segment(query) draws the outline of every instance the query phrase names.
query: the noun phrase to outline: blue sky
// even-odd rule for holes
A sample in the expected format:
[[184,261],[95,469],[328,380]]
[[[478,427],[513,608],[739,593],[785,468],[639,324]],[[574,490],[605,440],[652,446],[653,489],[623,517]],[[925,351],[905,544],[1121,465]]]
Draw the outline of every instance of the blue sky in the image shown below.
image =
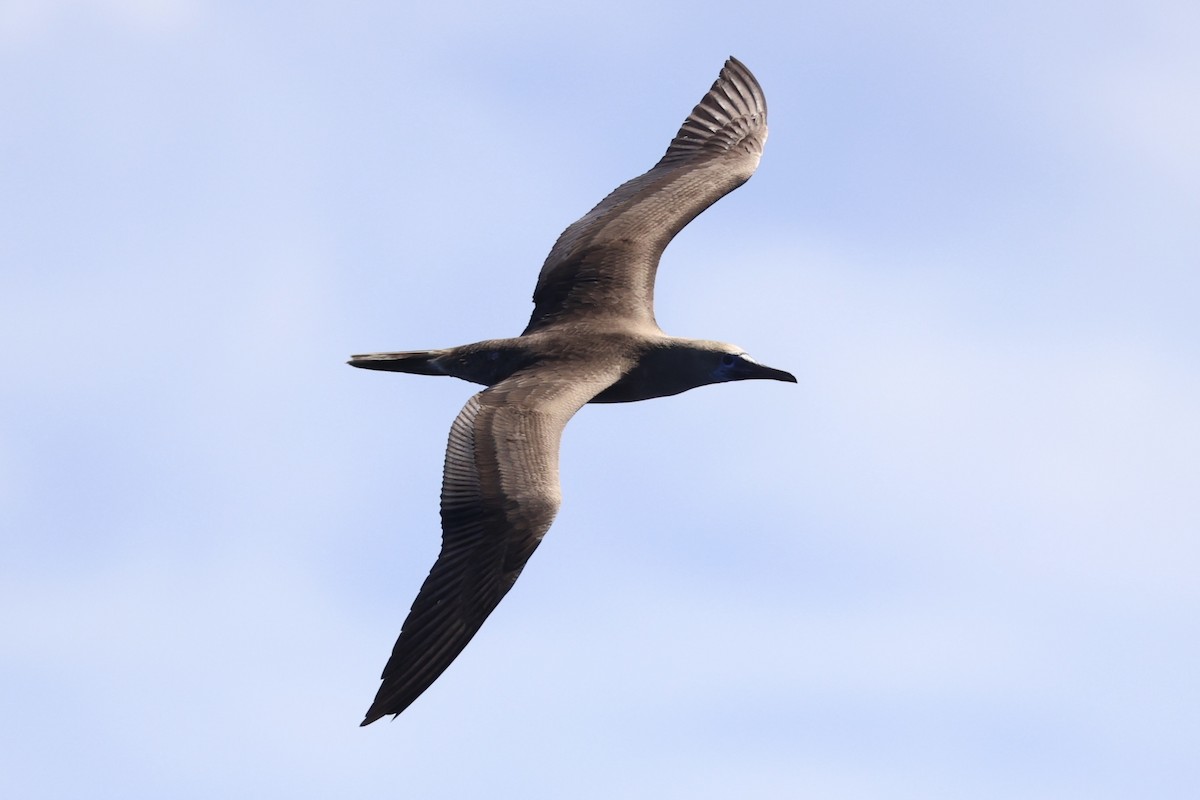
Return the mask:
[[[0,386],[0,792],[10,797],[334,797],[383,791],[418,797],[1186,798],[1200,781],[1200,542],[1200,11],[1194,3],[792,3],[425,4],[15,0],[0,7],[0,357],[6,378]],[[672,334],[730,340],[801,381],[718,386],[651,403],[585,408],[568,427],[561,456],[565,507],[519,583],[462,657],[400,720],[357,728],[404,614],[438,549],[437,496],[446,430],[473,387],[458,382],[351,370],[350,352],[443,346],[520,332],[539,265],[558,233],[617,184],[652,165],[730,53],[756,72],[769,98],[771,134],[758,175],[691,225],[668,250],[658,281],[658,322]]]

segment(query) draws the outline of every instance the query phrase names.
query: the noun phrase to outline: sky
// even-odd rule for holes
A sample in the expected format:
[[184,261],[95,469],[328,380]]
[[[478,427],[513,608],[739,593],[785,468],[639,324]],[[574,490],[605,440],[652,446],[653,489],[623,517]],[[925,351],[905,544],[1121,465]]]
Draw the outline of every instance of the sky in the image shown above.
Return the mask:
[[[1200,776],[1200,224],[1200,7],[1192,2],[789,2],[239,3],[204,0],[8,0],[0,5],[0,706],[0,795],[25,798],[400,797],[647,798],[1193,798]],[[561,514],[518,583],[457,662],[400,718],[358,728],[404,615],[439,548],[437,501],[446,431],[474,387],[457,381],[351,370],[350,353],[447,346],[521,331],[538,268],[558,233],[618,184],[652,166],[731,53],[757,74],[769,101],[770,137],[756,177],[692,223],[667,250],[658,278],[657,320],[670,334],[731,341],[800,380],[719,385],[652,402],[583,408],[563,436]]]

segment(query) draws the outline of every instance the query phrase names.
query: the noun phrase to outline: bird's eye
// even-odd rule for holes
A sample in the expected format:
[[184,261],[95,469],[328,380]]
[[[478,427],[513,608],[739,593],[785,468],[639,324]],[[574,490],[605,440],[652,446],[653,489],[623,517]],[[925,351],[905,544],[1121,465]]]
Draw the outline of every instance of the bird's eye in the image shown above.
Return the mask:
[[726,354],[722,356],[721,361],[722,366],[728,367],[733,365],[737,359],[735,355],[731,354]]

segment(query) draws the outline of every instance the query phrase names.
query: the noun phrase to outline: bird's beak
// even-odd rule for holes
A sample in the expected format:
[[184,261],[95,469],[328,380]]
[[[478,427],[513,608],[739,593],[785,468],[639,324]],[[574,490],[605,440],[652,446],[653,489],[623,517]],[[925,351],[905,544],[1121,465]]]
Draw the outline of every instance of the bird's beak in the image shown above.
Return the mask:
[[795,376],[788,372],[763,365],[755,362],[743,361],[740,365],[738,379],[768,379],[794,383],[798,382]]
[[767,367],[760,365],[759,369],[761,370],[760,374],[751,376],[755,378],[769,379],[793,383],[798,383],[797,378],[792,374],[783,370]]

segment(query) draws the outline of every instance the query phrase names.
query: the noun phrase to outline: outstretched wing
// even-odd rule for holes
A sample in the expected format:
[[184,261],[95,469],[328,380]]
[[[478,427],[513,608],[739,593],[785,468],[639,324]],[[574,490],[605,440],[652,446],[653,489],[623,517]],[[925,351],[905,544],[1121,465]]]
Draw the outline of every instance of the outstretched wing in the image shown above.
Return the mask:
[[767,106],[761,87],[747,68],[734,58],[728,59],[712,87],[686,119],[662,159],[648,172],[623,184],[561,234],[543,265],[534,293],[535,308],[525,334],[562,322],[597,316],[624,317],[635,323],[654,325],[653,290],[659,258],[671,239],[701,212],[749,179],[758,165],[767,134]]
[[441,502],[443,545],[439,556],[413,604],[382,675],[382,684],[361,725],[366,725],[388,714],[399,714],[427,689],[460,653],[513,584],[552,523],[560,502],[558,467],[559,442],[566,423],[583,404],[617,378],[618,372],[600,376],[593,367],[585,375],[569,369],[518,374],[470,398],[452,425],[446,454]]

